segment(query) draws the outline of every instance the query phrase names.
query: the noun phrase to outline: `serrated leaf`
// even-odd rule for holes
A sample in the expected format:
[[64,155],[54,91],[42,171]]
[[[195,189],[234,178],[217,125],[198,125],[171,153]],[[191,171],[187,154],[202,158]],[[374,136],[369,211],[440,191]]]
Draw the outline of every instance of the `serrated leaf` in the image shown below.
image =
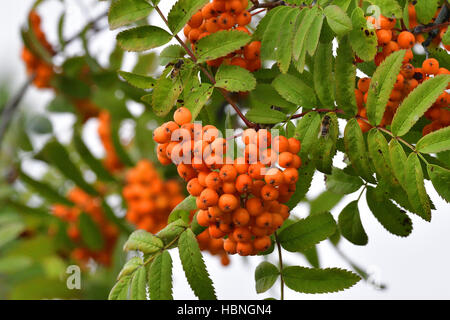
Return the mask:
[[267,26],[267,32],[265,32],[262,38],[261,45],[261,58],[264,60],[276,60],[277,56],[277,47],[280,33],[287,27],[286,23],[289,18],[288,17],[296,11],[299,11],[286,6],[280,6],[282,7],[272,14],[271,18]]
[[282,9],[283,6],[278,6],[270,10],[269,10],[259,22],[254,33],[253,34],[253,40],[258,41],[262,41],[264,35],[271,20],[274,15],[276,15],[279,10],[283,10]]
[[368,242],[368,237],[363,227],[361,222],[360,213],[358,209],[358,201],[355,200],[349,203],[341,212],[338,219],[338,224],[340,232],[346,239],[356,245],[366,245]]
[[208,0],[178,0],[173,6],[170,11],[167,18],[169,27],[171,31],[175,34],[179,33],[179,32],[186,24],[194,14],[206,4],[210,1]]
[[150,89],[155,87],[156,81],[154,78],[133,73],[122,71],[118,71],[119,76],[121,76],[126,82],[135,87],[141,89]]
[[297,126],[295,132],[295,138],[301,141],[302,148],[301,149],[301,154],[305,159],[308,155],[315,146],[315,144],[319,130],[321,121],[321,117],[318,113],[314,111],[315,112],[309,112],[298,121]]
[[[402,16],[402,10],[399,3],[397,1],[387,0],[369,0],[367,1],[371,3],[374,5],[378,6],[378,7],[381,11],[382,14],[386,17],[394,17],[401,18]],[[408,6],[407,3],[406,6]]]
[[427,168],[429,176],[435,189],[438,193],[445,201],[450,202],[450,170],[439,166],[438,165],[428,164]]
[[167,115],[176,103],[178,98],[183,90],[183,84],[179,78],[173,79],[169,76],[168,78],[166,73],[163,74],[157,81],[152,94],[147,96],[143,96],[142,99],[144,102],[148,102],[151,98],[151,104],[155,114],[161,117]]
[[376,173],[384,180],[392,183],[390,184],[395,184],[393,174],[389,151],[388,143],[382,133],[376,129],[370,129],[368,136],[368,144],[369,154],[375,169]]
[[241,92],[250,91],[254,89],[256,85],[256,80],[252,73],[245,69],[238,66],[222,64],[219,68],[215,76],[216,83],[215,86],[226,90],[230,92]]
[[225,56],[230,53],[239,49],[247,44],[251,41],[251,37],[247,33],[235,30],[227,31],[222,30],[202,38],[196,44],[196,51],[197,56],[199,64],[208,60],[213,60]]
[[149,291],[151,300],[173,300],[172,291],[172,259],[168,251],[163,251],[160,255],[156,256],[149,269],[148,278]]
[[424,184],[424,179],[422,169],[419,158],[416,153],[411,153],[408,157],[407,161],[405,164],[405,183],[404,187],[408,195],[409,201],[416,213],[426,221],[431,221],[431,209],[429,199],[426,192]]
[[[297,24],[297,20],[301,12],[293,7],[283,21],[283,25],[277,38],[276,53],[276,59],[278,63],[279,68],[282,73],[286,73],[288,71],[291,61],[292,55],[293,39],[295,32],[295,28]],[[312,25],[315,28],[310,31],[317,35],[317,29],[320,36],[320,30],[317,23]],[[318,36],[317,36],[316,45],[318,41]],[[314,43],[310,46],[313,47]],[[274,36],[272,33],[272,37]]]
[[327,212],[307,217],[306,219],[302,219],[282,230],[279,234],[278,239],[283,248],[291,252],[303,251],[320,242],[326,239],[334,233],[336,229],[336,223],[331,214]]
[[438,130],[428,134],[422,138],[417,142],[416,148],[419,152],[426,153],[436,153],[444,151],[450,150],[450,127],[445,127]]
[[[214,88],[212,85],[206,83],[202,83],[192,87],[186,98],[184,102],[184,106],[190,110],[192,115],[192,120],[195,120],[200,112],[207,102],[211,96],[213,92]],[[185,92],[186,95],[186,89]]]
[[395,235],[402,237],[406,237],[411,233],[412,229],[412,221],[404,211],[400,209],[385,196],[381,190],[377,190],[371,187],[367,187],[366,197],[368,206],[375,217],[386,230]]
[[175,241],[188,226],[188,223],[182,219],[178,219],[170,223],[164,228],[157,233],[158,238],[160,238],[163,242],[165,246],[172,244],[172,246],[175,246]]
[[164,245],[161,239],[144,230],[136,230],[130,235],[128,239],[124,245],[123,250],[126,251],[138,250],[144,253],[144,254],[148,254],[156,252],[162,249]]
[[352,166],[355,171],[359,175],[367,181],[373,183],[375,182],[372,172],[368,157],[367,152],[366,144],[364,140],[363,134],[356,119],[350,119],[347,124],[344,133],[344,138],[345,148],[346,154],[350,160]]
[[160,65],[164,66],[171,62],[181,58],[186,54],[184,48],[179,45],[169,45],[162,50],[159,56],[159,61]]
[[389,144],[389,150],[390,160],[392,168],[393,173],[396,178],[400,183],[404,187],[406,183],[405,178],[405,164],[407,160],[407,157],[401,145],[396,139],[392,139]]
[[310,268],[295,266],[290,266],[283,269],[282,273],[287,287],[298,292],[305,293],[327,293],[341,291],[349,288],[358,282],[361,278],[353,272],[336,268],[328,268],[324,269]]
[[97,251],[103,248],[104,244],[104,240],[98,225],[94,221],[89,215],[85,213],[81,213],[78,218],[78,225],[83,243],[90,249],[94,251]]
[[335,5],[331,5],[324,8],[324,13],[327,19],[328,24],[333,31],[339,36],[343,36],[352,30],[352,20],[348,16],[344,10],[339,7]]
[[258,83],[255,88],[255,89],[250,92],[250,99],[253,100],[260,102],[258,103],[266,104],[284,109],[286,111],[295,110],[296,105],[287,101],[276,91],[272,85],[264,83]]
[[402,136],[406,134],[426,111],[437,99],[444,91],[450,81],[450,75],[438,75],[422,83],[407,96],[397,110],[394,116],[391,126],[391,131],[397,136]]
[[336,143],[338,138],[339,130],[338,124],[337,117],[335,113],[327,113],[322,120],[322,123],[327,122],[328,124],[328,132],[321,131],[316,138],[315,146],[312,152],[312,158],[314,162],[317,169],[318,170],[324,173],[329,174],[331,173],[333,159],[336,153]]
[[148,16],[153,9],[153,8],[147,1],[143,0],[117,0],[112,3],[108,13],[108,19],[109,25],[111,30],[121,27],[142,19]]
[[326,175],[326,187],[329,191],[340,194],[349,194],[355,192],[363,185],[363,181],[358,177],[347,174],[342,170],[338,168],[333,167],[331,175]]
[[442,39],[442,43],[445,45],[450,45],[450,28],[448,28],[444,35]]
[[[289,208],[291,210],[296,207],[298,203],[304,199],[311,186],[311,185],[315,170],[312,160],[307,157],[302,157],[302,166],[298,170],[299,179],[296,184],[296,189],[294,193],[286,204]],[[303,145],[302,148],[303,150]]]
[[272,84],[278,93],[285,99],[290,102],[303,107],[308,108],[312,108],[317,105],[317,101],[315,93],[313,89],[305,83],[299,78],[289,74],[280,74],[273,80]]
[[415,6],[416,13],[418,21],[423,24],[427,24],[431,22],[432,18],[435,16],[437,9],[438,11],[439,0],[417,0]]
[[181,211],[188,212],[197,209],[196,201],[196,197],[189,195],[173,209],[169,217],[168,222],[169,223],[173,222],[179,219],[179,217],[175,217],[174,213],[179,212],[183,212]]
[[312,9],[306,8],[302,10],[301,21],[300,25],[293,39],[293,58],[298,61],[303,54],[303,60],[306,52],[306,47],[305,43],[308,36],[308,32],[312,25],[316,16],[317,6]]
[[262,262],[256,267],[255,272],[256,292],[259,294],[267,291],[274,285],[280,274],[278,268],[271,263],[266,261]]
[[333,63],[333,47],[332,43],[326,43],[328,44],[319,43],[316,54],[314,56],[313,74],[314,86],[317,95],[322,105],[326,106],[330,106],[334,105],[334,86]]
[[141,257],[132,257],[131,259],[127,261],[121,270],[117,278],[117,280],[119,280],[126,276],[133,274],[137,269],[143,265],[143,262]]
[[398,76],[406,50],[400,50],[389,55],[378,67],[374,74],[369,87],[367,103],[367,113],[368,119],[372,125],[379,125],[382,119],[391,93]]
[[129,295],[130,300],[147,300],[146,287],[146,269],[142,267],[141,266],[132,276],[132,278],[130,286]]
[[272,109],[270,105],[266,104],[258,104],[250,109],[245,115],[249,120],[256,123],[267,124],[277,124],[286,120],[286,114],[277,110]]
[[119,280],[117,282],[113,287],[110,292],[108,298],[108,300],[127,300],[128,296],[129,287],[132,277],[132,275],[127,275],[129,276],[125,276]]
[[148,50],[154,48],[161,46],[167,43],[172,39],[172,35],[163,29],[155,26],[142,26],[126,30],[119,33],[116,38],[118,43],[124,50],[131,51],[135,52]]
[[354,90],[354,86],[356,79],[356,67],[353,62],[353,53],[349,41],[348,36],[339,39],[339,45],[337,49],[337,54],[335,62],[335,71],[334,73],[336,81],[336,102],[338,107],[351,115],[355,115],[357,112],[356,100]]
[[183,268],[188,282],[195,295],[201,300],[211,300],[216,299],[215,291],[212,282],[210,278],[196,239],[194,234],[189,228],[186,231],[182,233],[179,239],[179,253]]
[[369,29],[367,25],[367,21],[365,18],[363,10],[358,7],[354,9],[351,17],[353,28],[349,35],[350,44],[358,57],[365,61],[373,60],[377,52],[377,37],[374,29]]

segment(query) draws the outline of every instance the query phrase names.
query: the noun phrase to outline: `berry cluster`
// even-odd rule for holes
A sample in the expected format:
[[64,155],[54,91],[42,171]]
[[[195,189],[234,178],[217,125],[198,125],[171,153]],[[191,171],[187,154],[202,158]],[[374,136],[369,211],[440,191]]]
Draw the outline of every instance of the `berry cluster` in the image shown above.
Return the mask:
[[[73,258],[83,264],[85,264],[92,259],[103,265],[107,266],[111,265],[111,258],[118,235],[118,231],[115,225],[111,224],[107,219],[102,209],[100,199],[91,196],[78,188],[73,188],[68,194],[68,199],[74,203],[75,207],[69,207],[64,205],[58,204],[53,205],[52,210],[53,214],[68,223],[67,233],[69,237],[76,245],[71,254]],[[81,212],[88,214],[100,229],[104,242],[104,246],[100,250],[96,251],[84,247],[83,244],[78,223]]]
[[128,210],[126,215],[126,219],[138,227],[152,233],[156,233],[166,226],[169,215],[174,208],[178,204],[184,199],[179,183],[175,180],[163,181],[151,162],[147,160],[140,160],[135,167],[129,170],[126,175],[126,184],[123,189],[123,194],[128,206]]
[[[172,163],[176,164],[178,173],[187,183],[187,191],[195,197],[198,210],[197,219],[199,224],[206,227],[210,236],[216,239],[226,238],[224,242],[224,250],[229,254],[253,255],[266,250],[271,244],[270,235],[281,226],[289,216],[289,208],[284,203],[288,201],[295,191],[298,178],[298,169],[301,165],[301,158],[297,155],[302,147],[297,139],[280,136],[272,137],[268,130],[262,129],[258,131],[247,129],[243,132],[242,139],[245,145],[244,156],[233,159],[226,157],[229,142],[221,137],[218,129],[211,125],[203,126],[198,123],[191,123],[192,117],[188,109],[181,107],[174,112],[174,121],[169,121],[155,130],[153,137],[158,144],[157,151],[159,161],[166,165]],[[275,167],[276,162],[284,170]]]
[[[390,125],[397,109],[401,103],[408,95],[412,91],[421,83],[432,76],[443,74],[450,74],[446,68],[440,68],[439,63],[435,58],[425,59],[421,68],[416,68],[411,64],[407,63],[403,65],[400,72],[397,76],[396,82],[392,91],[382,120],[380,126],[384,127]],[[444,91],[438,98],[431,108],[426,112],[425,116],[433,122],[424,127],[423,135],[428,133],[450,125],[450,110],[448,110],[450,103],[450,94]],[[357,89],[355,89],[355,94],[358,107],[358,115],[364,118],[368,118],[365,106],[367,101],[371,78],[361,78],[358,82]],[[370,130],[371,126],[359,118],[358,122],[363,132]]]
[[106,155],[103,161],[106,168],[111,172],[116,172],[122,169],[123,165],[117,155],[114,148],[111,136],[111,115],[106,111],[101,111],[98,117],[99,122],[98,131],[99,136],[103,145],[105,149]]
[[[195,52],[195,43],[200,39],[210,34],[223,30],[235,30],[244,32],[250,34],[250,31],[245,27],[252,21],[252,15],[246,10],[248,7],[248,0],[213,0],[192,16],[188,23],[184,29],[184,34],[190,41]],[[240,49],[228,55],[214,60],[207,61],[207,64],[214,67],[218,67],[223,63],[229,65],[234,65],[239,66],[253,72],[261,68],[260,49],[261,45],[261,41],[254,41]]]
[[[26,65],[26,69],[28,74],[35,74],[35,79],[34,77],[33,84],[38,88],[50,88],[50,81],[53,75],[53,67],[49,64],[33,54],[28,48],[24,47],[22,51],[22,58]],[[29,13],[29,19],[30,25],[37,39],[42,46],[52,55],[54,54],[53,48],[47,40],[45,35],[41,28],[41,19],[39,15],[33,10]]]

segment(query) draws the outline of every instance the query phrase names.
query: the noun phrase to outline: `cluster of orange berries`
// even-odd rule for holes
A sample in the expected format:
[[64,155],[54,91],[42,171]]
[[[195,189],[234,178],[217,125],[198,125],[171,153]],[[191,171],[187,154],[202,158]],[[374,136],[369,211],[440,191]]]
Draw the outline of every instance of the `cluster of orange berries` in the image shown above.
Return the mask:
[[[419,24],[417,21],[417,16],[414,4],[410,3],[408,7],[409,23],[409,28],[412,29],[418,26]],[[438,35],[434,38],[432,42],[435,46],[439,46],[441,43],[444,35],[447,30],[447,26],[440,28]],[[416,43],[422,43],[426,40],[423,34],[417,34],[415,37]],[[441,9],[441,7],[439,7],[435,14],[433,19],[432,20],[434,23]],[[450,45],[446,45],[442,44],[446,50],[450,50]]]
[[[252,21],[252,14],[246,10],[248,7],[248,0],[213,0],[196,13],[192,17],[184,28],[184,34],[190,41],[195,51],[195,43],[200,39],[210,34],[223,30],[235,30],[244,32],[250,34],[246,26]],[[261,41],[253,41],[244,47],[224,57],[213,60],[207,61],[207,64],[214,67],[218,67],[223,63],[229,65],[234,65],[239,66],[253,72],[261,68],[260,50],[261,46]]]
[[[31,74],[35,73],[35,77],[32,83],[38,88],[50,88],[50,81],[53,75],[53,67],[49,64],[33,54],[28,48],[24,47],[22,51],[22,58],[26,65],[27,74]],[[52,55],[54,54],[54,50],[50,44],[47,40],[45,35],[41,28],[41,19],[39,15],[33,10],[29,14],[30,25],[37,39],[44,48]]]
[[138,227],[152,233],[156,233],[166,226],[168,219],[170,213],[184,198],[181,192],[181,187],[176,180],[163,181],[151,162],[147,160],[140,160],[135,167],[129,170],[126,175],[126,184],[122,192],[128,206],[128,210],[126,216],[127,220]]
[[196,198],[196,204],[198,209],[197,220],[200,225],[206,227],[210,237],[217,239],[224,239],[223,247],[228,254],[254,255],[269,248],[271,244],[270,235],[278,229],[289,216],[289,208],[285,204],[294,194],[298,177],[298,169],[301,165],[301,159],[298,155],[301,147],[300,141],[294,138],[287,138],[281,135],[273,138],[267,129],[258,130],[246,129],[241,136],[245,146],[244,155],[234,160],[226,156],[229,142],[221,137],[218,129],[211,125],[202,126],[198,123],[191,123],[192,115],[187,108],[181,107],[174,112],[174,120],[163,124],[154,131],[153,138],[158,143],[157,150],[158,160],[165,165],[172,163],[176,164],[178,173],[187,183],[187,191]]
[[[75,207],[69,207],[64,205],[58,204],[53,205],[52,210],[53,214],[68,223],[67,233],[69,237],[76,245],[71,254],[74,259],[85,265],[91,259],[106,266],[111,266],[111,259],[115,244],[119,233],[117,227],[108,221],[102,209],[100,199],[91,196],[78,188],[73,188],[68,194],[68,199],[74,203]],[[89,215],[99,228],[104,241],[104,247],[97,251],[94,251],[85,247],[82,242],[80,231],[78,223],[79,217],[82,212]]]
[[[412,65],[408,63],[403,65],[400,72],[397,77],[394,87],[390,95],[383,118],[380,124],[383,127],[390,125],[397,109],[406,96],[412,91],[421,83],[426,80],[431,76],[450,73],[446,68],[440,68],[439,63],[435,58],[425,59],[421,68],[416,68]],[[424,127],[423,136],[428,133],[450,125],[450,110],[448,110],[450,103],[450,94],[444,91],[429,110],[424,114],[428,119],[432,120],[432,123]],[[355,89],[355,93],[358,109],[358,115],[364,118],[368,118],[365,106],[367,101],[371,78],[361,78],[358,82],[357,89]],[[368,123],[361,119],[357,120],[363,132],[367,132],[371,127]]]
[[101,111],[98,117],[99,122],[98,131],[99,136],[102,143],[105,149],[106,154],[103,162],[106,168],[111,172],[116,172],[122,169],[123,165],[117,155],[115,151],[111,136],[111,115],[106,111]]

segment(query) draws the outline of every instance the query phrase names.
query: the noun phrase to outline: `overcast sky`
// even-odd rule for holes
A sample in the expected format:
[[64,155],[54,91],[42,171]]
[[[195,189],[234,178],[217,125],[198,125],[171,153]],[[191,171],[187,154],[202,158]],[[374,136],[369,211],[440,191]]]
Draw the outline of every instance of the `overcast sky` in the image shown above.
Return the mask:
[[[341,249],[356,262],[367,269],[388,286],[388,290],[380,291],[365,283],[361,282],[351,289],[337,294],[315,295],[299,294],[288,289],[286,295],[287,299],[450,299],[450,260],[448,247],[450,243],[450,207],[435,192],[429,182],[426,186],[437,208],[433,213],[432,223],[427,223],[411,214],[415,229],[408,238],[399,238],[386,232],[369,211],[363,196],[359,203],[362,222],[369,237],[369,244],[364,247],[357,247],[343,239],[340,244]],[[0,42],[0,81],[6,79],[11,83],[15,90],[25,80],[24,67],[20,59],[21,46],[19,29],[26,19],[26,14],[33,1],[29,0],[0,1]],[[259,299],[269,297],[279,298],[279,284],[275,285],[272,291],[259,295],[254,291],[254,269],[262,258],[256,257],[244,259],[234,255],[231,265],[225,268],[221,266],[218,258],[206,256],[207,264],[220,299]],[[83,22],[106,10],[106,6],[95,0],[65,0],[69,9],[65,31],[66,37],[76,34]],[[52,43],[56,43],[56,27],[59,15],[63,7],[59,1],[49,0],[44,10],[40,10],[43,20],[43,27]],[[175,266],[174,279],[174,298],[179,299],[189,299],[194,298],[183,275],[176,250],[171,251]],[[328,242],[319,244],[319,254],[323,266],[349,268],[339,256]],[[26,96],[27,105],[37,111],[42,111],[52,95],[48,92],[31,89]],[[113,36],[112,32],[106,32],[95,38],[92,53],[103,58],[108,56]],[[63,140],[68,138],[64,135],[72,118],[63,116],[53,120],[57,135]],[[316,174],[313,185],[308,197],[312,198],[322,191],[324,186],[322,174]],[[306,265],[304,259],[297,255],[285,255],[286,263],[290,265]],[[336,219],[341,209],[357,196],[352,196],[343,200],[332,212]],[[303,205],[293,213],[302,218],[308,211],[308,207]],[[100,155],[102,151],[97,139],[93,139],[90,144]],[[132,64],[134,54],[127,54],[125,67]],[[163,11],[167,13],[173,1],[164,1]],[[80,48],[75,44],[70,49],[75,53]],[[95,130],[96,122],[89,123],[90,130]],[[337,165],[341,164],[342,154],[337,157]],[[276,261],[275,256],[270,256],[271,261]]]

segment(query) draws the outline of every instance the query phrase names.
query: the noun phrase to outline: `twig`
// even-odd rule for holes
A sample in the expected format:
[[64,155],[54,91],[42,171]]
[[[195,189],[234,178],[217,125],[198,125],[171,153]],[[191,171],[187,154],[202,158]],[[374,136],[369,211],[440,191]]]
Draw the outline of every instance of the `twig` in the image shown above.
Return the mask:
[[2,141],[12,118],[27,90],[37,75],[33,72],[22,86],[14,97],[8,102],[6,104],[3,109],[0,120],[0,147],[2,142]]
[[314,109],[312,110],[306,111],[299,114],[294,115],[288,119],[288,121],[294,119],[300,118],[311,112],[315,112],[324,113],[333,112],[341,114],[342,114],[346,113],[342,110],[340,109]]
[[287,4],[283,1],[279,1],[264,3],[259,3],[259,1],[251,1],[253,4],[253,6],[247,11],[251,12],[257,9],[264,8],[269,10],[274,8],[278,6],[286,5]]
[[280,277],[280,282],[281,280],[280,286],[281,294],[280,299],[283,300],[284,300],[284,283],[283,270],[283,266],[282,251],[280,243],[277,236],[277,235],[276,231],[274,234],[278,252],[279,259]]
[[[191,58],[193,62],[197,64],[203,73],[206,75],[213,85],[217,84],[216,83],[214,76],[205,68],[202,65],[198,64],[198,59],[192,51],[186,44],[178,35],[174,35],[174,37],[180,44]],[[225,99],[233,108],[238,115],[243,121],[247,127],[259,129],[259,125],[252,122],[247,119],[243,114],[240,109],[236,104],[229,96],[226,90],[219,88],[219,90]],[[167,20],[161,11],[158,6],[154,6],[155,10],[162,19],[167,26],[169,25]]]

